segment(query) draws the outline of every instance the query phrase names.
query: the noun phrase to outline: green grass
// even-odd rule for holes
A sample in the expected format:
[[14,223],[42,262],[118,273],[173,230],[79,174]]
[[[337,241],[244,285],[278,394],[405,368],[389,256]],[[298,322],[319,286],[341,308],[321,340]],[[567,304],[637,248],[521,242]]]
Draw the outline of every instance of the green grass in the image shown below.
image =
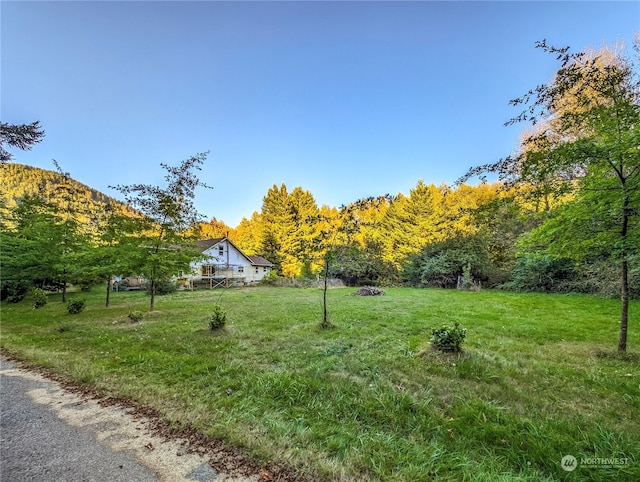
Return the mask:
[[[70,380],[106,395],[127,398],[138,404],[152,406],[175,426],[191,425],[206,435],[245,449],[258,460],[287,463],[312,480],[365,481],[475,480],[480,481],[601,480],[640,480],[640,303],[632,301],[629,328],[629,355],[617,355],[619,302],[591,297],[509,293],[496,291],[468,292],[395,288],[382,297],[352,297],[353,289],[333,289],[327,294],[332,330],[320,330],[322,292],[316,289],[250,288],[221,291],[182,292],[157,298],[157,311],[132,324],[127,316],[132,310],[146,310],[148,300],[143,293],[115,293],[110,308],[103,308],[102,292],[86,294],[87,308],[79,315],[67,315],[65,306],[52,295],[47,305],[35,311],[29,298],[18,305],[2,304],[2,349],[8,354],[53,371]],[[439,354],[429,349],[430,330],[457,321],[469,330],[462,355]],[[629,459],[625,466],[562,470],[560,460],[565,456]],[[210,332],[207,319],[218,300],[228,314],[225,329]]]

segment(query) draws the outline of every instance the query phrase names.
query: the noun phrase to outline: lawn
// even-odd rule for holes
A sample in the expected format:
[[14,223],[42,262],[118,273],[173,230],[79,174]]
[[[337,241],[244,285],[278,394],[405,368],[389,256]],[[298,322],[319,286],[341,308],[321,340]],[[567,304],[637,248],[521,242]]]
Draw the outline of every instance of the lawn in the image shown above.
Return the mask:
[[[29,298],[18,304],[2,304],[2,350],[6,353],[105,395],[128,399],[137,405],[153,407],[175,427],[193,427],[204,435],[244,449],[256,461],[288,464],[305,480],[364,481],[476,480],[480,481],[601,480],[640,480],[640,301],[630,303],[629,354],[617,355],[619,301],[579,295],[519,294],[488,290],[479,292],[391,288],[381,297],[354,297],[355,288],[331,289],[328,294],[329,317],[335,328],[321,331],[322,297],[321,290],[265,287],[176,293],[158,298],[155,311],[134,324],[126,317],[130,311],[147,309],[148,299],[142,292],[114,293],[111,307],[105,309],[102,292],[83,294],[88,306],[80,315],[69,315],[56,294],[45,307],[34,310]],[[440,354],[429,348],[430,329],[458,321],[469,330],[461,355]],[[218,300],[228,314],[226,328],[211,333],[206,318]],[[560,460],[570,454],[578,460],[574,471],[563,470]]]

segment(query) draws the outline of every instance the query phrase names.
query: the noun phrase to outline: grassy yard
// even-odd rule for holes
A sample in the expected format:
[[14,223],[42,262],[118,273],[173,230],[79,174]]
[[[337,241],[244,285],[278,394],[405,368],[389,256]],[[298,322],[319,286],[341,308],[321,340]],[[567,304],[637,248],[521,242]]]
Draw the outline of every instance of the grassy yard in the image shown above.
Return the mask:
[[[182,292],[158,298],[156,313],[146,314],[140,323],[131,323],[126,315],[132,310],[147,310],[148,298],[142,293],[115,293],[110,308],[105,308],[102,292],[86,293],[87,307],[80,315],[69,315],[56,294],[43,309],[34,310],[29,299],[17,305],[2,303],[2,347],[4,352],[106,395],[128,398],[137,404],[152,406],[176,426],[190,425],[202,433],[245,449],[257,460],[289,464],[310,480],[367,481],[476,480],[480,481],[601,480],[640,481],[640,302],[630,304],[629,355],[617,356],[619,301],[580,296],[505,293],[497,291],[468,292],[395,288],[382,297],[353,297],[354,289],[331,289],[327,296],[332,330],[320,330],[322,292],[316,289],[248,288],[223,291]],[[441,355],[429,349],[430,329],[458,321],[469,330],[463,355]],[[206,319],[213,303],[219,300],[229,316],[224,330],[209,332]],[[579,466],[570,472],[559,464],[564,455],[575,455]],[[590,461],[592,468],[580,463],[586,458],[624,459],[608,469],[603,461]]]

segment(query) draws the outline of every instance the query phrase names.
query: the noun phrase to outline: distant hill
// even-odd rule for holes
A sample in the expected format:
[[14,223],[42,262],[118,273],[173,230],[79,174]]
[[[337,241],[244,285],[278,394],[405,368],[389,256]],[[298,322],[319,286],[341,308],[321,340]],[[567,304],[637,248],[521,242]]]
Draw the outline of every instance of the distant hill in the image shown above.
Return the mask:
[[[34,195],[38,194],[49,200],[55,199],[60,194],[58,189],[64,182],[63,176],[57,172],[15,163],[7,163],[0,166],[0,197],[6,201],[8,207],[13,207],[19,199],[28,194]],[[115,203],[122,206],[124,210],[134,212],[127,205],[97,190],[79,182],[71,179],[70,186],[80,199],[86,201],[90,206],[111,203]]]

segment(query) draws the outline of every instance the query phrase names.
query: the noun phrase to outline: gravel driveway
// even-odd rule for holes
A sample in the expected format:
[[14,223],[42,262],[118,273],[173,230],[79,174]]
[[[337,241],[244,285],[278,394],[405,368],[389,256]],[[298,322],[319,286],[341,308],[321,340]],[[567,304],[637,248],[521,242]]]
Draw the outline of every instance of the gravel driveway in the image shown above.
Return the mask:
[[145,420],[118,406],[102,406],[97,402],[66,390],[56,383],[0,357],[0,480],[4,482],[39,481],[89,482],[184,481],[248,482],[262,480],[257,476],[234,476],[214,471],[204,455],[188,451],[180,441],[166,440],[149,431]]

